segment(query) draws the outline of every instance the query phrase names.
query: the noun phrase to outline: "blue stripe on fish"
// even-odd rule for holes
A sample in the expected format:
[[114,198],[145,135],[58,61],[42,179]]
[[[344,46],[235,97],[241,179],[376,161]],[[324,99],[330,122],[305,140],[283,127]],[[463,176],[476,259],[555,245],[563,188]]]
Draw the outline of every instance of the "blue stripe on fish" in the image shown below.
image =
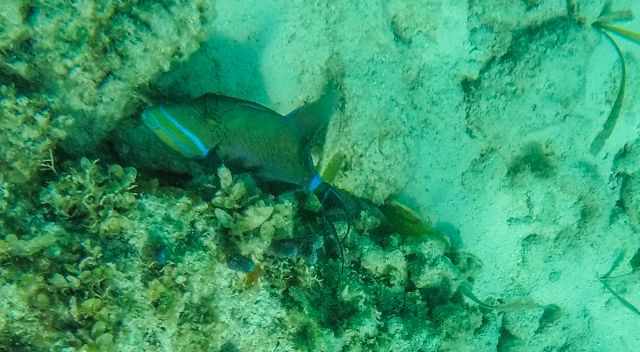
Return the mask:
[[205,145],[199,138],[186,128],[179,123],[171,114],[164,109],[161,105],[159,108],[163,115],[181,132],[192,142],[201,154],[200,157],[206,157],[209,151],[209,150]]
[[164,141],[174,149],[183,155],[187,157],[194,157],[192,149],[181,141],[180,138],[176,138],[175,132],[163,125],[163,124],[153,112],[149,110],[145,110],[142,115],[144,123],[152,130]]
[[323,182],[321,177],[319,174],[315,174],[311,179],[308,184],[307,188],[309,192],[314,192],[322,183]]

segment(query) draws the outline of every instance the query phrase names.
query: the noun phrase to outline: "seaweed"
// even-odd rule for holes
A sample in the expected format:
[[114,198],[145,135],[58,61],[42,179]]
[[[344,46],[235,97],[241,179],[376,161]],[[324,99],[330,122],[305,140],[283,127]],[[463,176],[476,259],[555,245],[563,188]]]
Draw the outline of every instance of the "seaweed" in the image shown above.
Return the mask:
[[607,118],[601,130],[591,143],[590,149],[591,155],[597,155],[602,149],[606,141],[610,136],[620,116],[625,94],[627,75],[626,68],[626,64],[622,50],[610,33],[613,33],[639,44],[640,44],[640,34],[610,23],[613,21],[628,20],[633,18],[631,11],[619,11],[615,12],[610,10],[610,3],[607,3],[596,21],[592,23],[592,27],[604,35],[614,48],[620,61],[620,83],[615,101]]
[[604,287],[616,298],[628,309],[640,316],[640,309],[639,309],[619,294],[607,283],[606,278],[600,278],[600,280]]
[[638,271],[638,270],[640,267],[640,249],[638,249],[635,253],[631,260],[629,262],[632,268],[632,271]]
[[475,303],[482,308],[489,310],[494,310],[500,312],[505,312],[514,311],[522,309],[543,308],[555,306],[556,305],[549,305],[544,307],[536,303],[531,300],[526,298],[522,299],[516,299],[510,302],[505,303],[491,304],[478,298],[472,291],[470,282],[464,282],[460,284],[459,289],[460,293]]
[[396,232],[408,236],[421,236],[430,234],[434,232],[432,228],[430,220],[422,217],[414,208],[411,203],[414,202],[405,195],[395,195],[388,198],[380,208],[380,210],[384,216],[385,224],[387,228],[390,232]]
[[630,302],[617,292],[609,285],[608,280],[618,278],[629,275],[629,274],[633,274],[635,270],[630,273],[617,276],[610,276],[619,266],[621,264],[624,257],[624,251],[618,250],[614,258],[612,265],[608,271],[603,275],[599,277],[599,281],[602,283],[603,287],[613,295],[623,306],[631,311],[636,314],[640,316],[640,309]]
[[618,35],[637,44],[640,44],[640,33],[632,31],[623,27],[618,26],[605,21],[601,19],[597,20],[599,21],[594,22],[593,26],[600,29],[603,29]]

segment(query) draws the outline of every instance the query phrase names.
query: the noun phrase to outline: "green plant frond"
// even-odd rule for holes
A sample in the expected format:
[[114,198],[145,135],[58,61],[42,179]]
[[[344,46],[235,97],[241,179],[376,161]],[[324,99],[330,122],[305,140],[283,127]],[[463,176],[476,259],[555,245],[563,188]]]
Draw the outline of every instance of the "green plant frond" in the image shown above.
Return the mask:
[[638,308],[623,297],[610,287],[607,282],[601,279],[602,280],[600,280],[604,287],[628,309],[635,313],[635,314],[640,315],[640,311]]
[[605,36],[613,46],[617,53],[621,63],[621,72],[620,85],[616,99],[606,120],[601,130],[593,141],[590,147],[590,151],[592,155],[597,155],[600,151],[611,134],[620,114],[625,94],[626,80],[626,65],[622,51],[614,39],[607,31],[610,25],[603,23],[597,22],[592,25]]
[[490,304],[483,301],[473,294],[471,286],[468,282],[463,282],[459,287],[460,292],[469,299],[483,308],[490,310],[495,310],[499,312],[507,312],[520,310],[525,309],[530,309],[541,308],[542,306],[536,303],[529,299],[516,299],[508,303],[498,304]]
[[622,249],[618,249],[615,253],[614,259],[610,268],[604,275],[600,276],[601,281],[602,280],[610,277],[610,276],[619,266],[624,258],[624,252]]
[[640,315],[640,310],[634,305],[623,297],[618,293],[609,285],[607,281],[614,278],[623,277],[634,273],[632,272],[628,274],[623,274],[616,277],[611,277],[611,275],[619,266],[624,258],[624,250],[617,250],[611,266],[609,270],[603,275],[599,277],[599,280],[607,291],[608,291],[619,301],[628,309],[637,314]]
[[464,282],[460,284],[459,288],[461,293],[472,301],[477,304],[481,307],[492,310],[497,308],[499,306],[495,305],[492,305],[484,302],[474,295],[471,289],[471,285],[467,282]]
[[630,21],[634,19],[633,13],[629,10],[625,10],[622,11],[607,12],[598,17],[598,22],[608,23],[613,22],[626,22]]
[[612,2],[613,1],[609,0],[605,2],[599,15],[598,20],[603,22],[622,21],[629,21],[633,19],[633,14],[631,10],[622,10],[614,11],[612,8]]
[[632,31],[623,27],[615,25],[603,20],[604,19],[600,19],[592,24],[593,26],[599,29],[605,30],[611,33],[618,35],[623,38],[631,41],[637,44],[640,44],[640,33]]

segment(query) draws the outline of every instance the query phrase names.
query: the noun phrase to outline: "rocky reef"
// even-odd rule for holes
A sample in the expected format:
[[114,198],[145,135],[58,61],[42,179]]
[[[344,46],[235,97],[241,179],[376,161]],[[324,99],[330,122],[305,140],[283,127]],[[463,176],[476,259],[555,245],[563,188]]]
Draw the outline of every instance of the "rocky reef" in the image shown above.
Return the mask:
[[[141,93],[150,80],[168,69],[172,63],[186,59],[199,45],[206,33],[206,26],[214,17],[212,1],[161,1],[157,2],[94,0],[75,2],[9,0],[0,5],[0,84],[2,91],[2,126],[0,133],[3,157],[0,162],[3,170],[9,169],[12,180],[26,182],[35,174],[41,161],[46,159],[61,139],[63,132],[66,137],[60,144],[68,154],[84,155],[94,152],[95,146],[111,131],[122,118],[131,115],[143,102]],[[19,158],[14,155],[27,153]]]
[[[234,175],[223,166],[216,174],[178,186],[161,184],[158,179],[140,177],[134,168],[102,164],[82,158],[79,162],[67,162],[54,172],[29,203],[8,201],[3,203],[3,238],[0,242],[1,273],[0,350],[121,351],[131,350],[168,351],[228,351],[261,350],[301,351],[412,350],[426,346],[448,350],[486,333],[486,339],[496,338],[483,320],[497,321],[491,309],[472,308],[463,302],[461,285],[470,279],[481,263],[469,255],[453,252],[445,238],[433,236],[408,237],[380,230],[381,219],[373,212],[361,211],[357,218],[349,218],[336,209],[319,209],[317,199],[302,199],[289,192],[276,196],[260,191],[249,175]],[[5,197],[11,197],[10,190],[3,188]]]

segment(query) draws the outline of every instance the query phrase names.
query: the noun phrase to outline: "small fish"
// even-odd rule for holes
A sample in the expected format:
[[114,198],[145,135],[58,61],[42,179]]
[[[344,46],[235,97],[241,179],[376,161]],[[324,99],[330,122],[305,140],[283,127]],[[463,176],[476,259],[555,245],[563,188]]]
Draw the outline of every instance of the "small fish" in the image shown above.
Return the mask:
[[303,243],[294,237],[293,239],[287,239],[273,240],[270,245],[269,250],[271,252],[275,255],[281,257],[290,257],[288,258],[297,257],[303,250]]
[[308,264],[312,265],[316,263],[317,261],[318,252],[324,244],[323,238],[320,236],[302,236],[301,237],[273,240],[270,245],[268,251],[273,255],[283,258],[303,258]]
[[256,266],[252,259],[242,255],[238,254],[234,254],[227,258],[227,265],[231,270],[247,273],[253,272]]
[[190,101],[155,105],[145,109],[142,115],[142,121],[163,142],[186,158],[195,159],[204,159],[212,152],[225,163],[252,171],[257,176],[267,180],[283,182],[305,187],[308,191],[314,191],[323,181],[314,167],[310,156],[309,147],[312,138],[327,126],[330,118],[338,107],[339,95],[335,85],[329,84],[325,92],[320,98],[293,111],[285,116],[259,104],[244,100],[215,94],[206,94]]

